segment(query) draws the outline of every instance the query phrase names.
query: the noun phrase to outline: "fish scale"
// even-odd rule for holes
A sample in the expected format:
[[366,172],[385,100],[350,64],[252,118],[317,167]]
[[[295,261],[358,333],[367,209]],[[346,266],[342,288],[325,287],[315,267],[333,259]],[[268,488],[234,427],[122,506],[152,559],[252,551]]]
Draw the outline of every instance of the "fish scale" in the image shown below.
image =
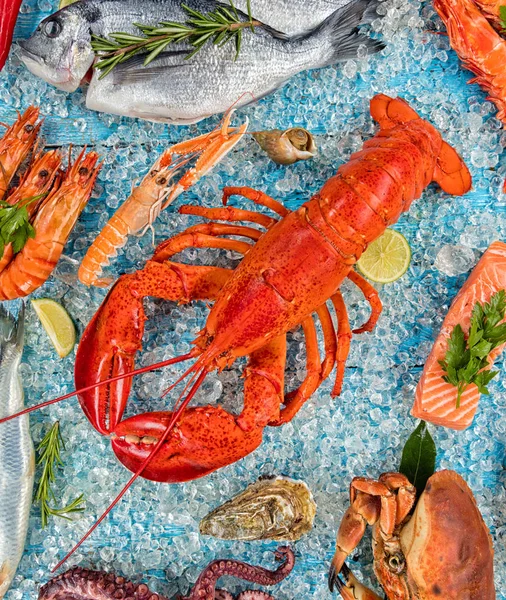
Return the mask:
[[[278,30],[290,35],[299,34],[309,31],[315,27],[337,10],[349,4],[353,0],[311,0],[310,6],[307,0],[264,0],[250,0],[252,16],[256,19]],[[234,5],[245,13],[248,9],[248,0],[235,0]]]
[[[33,444],[30,434],[28,416],[24,416],[19,419],[0,425],[0,599],[8,590],[22,556],[25,544],[32,500],[35,466],[35,460]],[[20,313],[17,324],[14,319],[0,308],[0,418],[22,409],[24,405],[24,395],[18,370],[23,350],[24,326],[24,308]]]

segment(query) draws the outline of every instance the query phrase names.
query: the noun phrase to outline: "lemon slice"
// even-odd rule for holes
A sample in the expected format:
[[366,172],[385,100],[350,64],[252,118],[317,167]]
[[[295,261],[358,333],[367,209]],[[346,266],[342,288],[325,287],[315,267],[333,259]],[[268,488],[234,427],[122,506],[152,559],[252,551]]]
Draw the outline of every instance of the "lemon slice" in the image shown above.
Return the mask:
[[71,352],[76,342],[76,331],[74,323],[65,308],[55,301],[47,298],[32,300],[32,305],[43,326],[60,357],[64,358]]
[[387,229],[383,235],[370,244],[357,263],[358,268],[366,277],[372,281],[380,283],[390,283],[395,281],[401,277],[408,269],[411,259],[411,250],[409,244],[403,235],[392,229]]
[[78,0],[60,0],[59,6],[59,10],[76,2]]

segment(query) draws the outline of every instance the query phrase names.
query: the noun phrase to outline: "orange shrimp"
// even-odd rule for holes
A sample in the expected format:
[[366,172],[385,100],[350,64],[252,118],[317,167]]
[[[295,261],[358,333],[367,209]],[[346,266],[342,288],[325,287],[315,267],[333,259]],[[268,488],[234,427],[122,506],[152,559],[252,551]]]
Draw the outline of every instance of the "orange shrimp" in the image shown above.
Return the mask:
[[[484,15],[472,0],[434,0],[434,7],[445,24],[451,45],[465,66],[477,76],[468,83],[477,83],[489,94],[489,98],[498,108],[497,118],[506,124],[506,42],[486,19]],[[499,3],[480,0],[479,5],[490,9],[489,13],[493,14],[492,7]],[[506,181],[502,192],[506,194]]]
[[2,199],[8,189],[10,183],[22,162],[33,148],[36,142],[41,125],[41,123],[36,124],[39,116],[39,109],[34,107],[29,107],[23,115],[18,114],[18,118],[14,124],[8,128],[0,142],[0,199]]
[[78,218],[89,199],[101,165],[97,164],[99,155],[91,151],[86,157],[84,149],[72,166],[71,164],[63,179],[61,185],[48,196],[39,209],[33,223],[35,230],[35,237],[28,240],[24,247],[0,274],[0,300],[8,300],[26,296],[40,287],[48,278],[57,264],[67,240]]
[[[142,233],[150,227],[159,214],[181,194],[193,185],[206,174],[235,147],[247,130],[248,122],[237,128],[230,127],[233,110],[224,119],[220,129],[177,144],[166,150],[153,166],[138,187],[134,189],[129,197],[109,221],[88,250],[78,271],[79,281],[88,286],[107,287],[114,281],[109,278],[100,278],[103,268],[108,265],[111,258],[116,256],[117,250],[125,245],[129,235]],[[173,183],[172,179],[180,169],[198,155],[198,159],[194,167],[185,172],[178,182]],[[175,154],[183,157],[173,164],[172,159]]]
[[500,111],[496,117],[506,123],[506,41],[496,32],[476,5],[472,0],[434,0],[434,7],[444,22],[446,27],[452,48],[456,51],[466,68],[473,72],[476,76],[470,83],[477,83],[489,93],[491,99]]
[[[58,185],[60,184],[55,182],[62,159],[60,153],[55,149],[35,158],[33,163],[25,175],[22,181],[5,200],[9,205],[15,205],[22,202],[40,197],[39,201],[32,201],[25,205],[30,218],[34,215],[41,204],[42,197],[52,189],[54,184]],[[5,245],[3,256],[0,260],[0,274],[11,261],[14,255],[12,244]]]
[[487,17],[489,19],[496,24],[502,27],[501,22],[500,13],[500,9],[502,6],[506,6],[506,0],[475,0],[475,3],[480,7]]

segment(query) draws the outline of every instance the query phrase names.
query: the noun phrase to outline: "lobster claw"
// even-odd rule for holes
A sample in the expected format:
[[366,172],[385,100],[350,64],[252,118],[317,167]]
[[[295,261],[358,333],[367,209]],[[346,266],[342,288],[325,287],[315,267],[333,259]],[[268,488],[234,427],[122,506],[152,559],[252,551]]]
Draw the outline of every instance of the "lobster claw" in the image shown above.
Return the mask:
[[[141,349],[141,341],[143,336],[145,316],[141,300],[132,293],[132,275],[123,275],[114,286],[85,330],[78,348],[75,365],[75,382],[78,389],[87,387],[115,376],[131,372],[134,367],[134,358],[137,351]],[[79,402],[85,414],[94,428],[103,435],[108,435],[122,419],[132,384],[132,378],[125,378],[118,381],[108,383],[78,395]],[[118,323],[119,316],[122,322]]]
[[[241,429],[237,423],[236,417],[218,406],[189,407],[169,435],[166,441],[142,473],[142,477],[154,481],[168,483],[179,483],[202,477],[220,468],[239,460],[256,449],[261,444],[263,427],[254,428],[248,431]],[[146,459],[164,432],[172,417],[172,412],[153,412],[131,417],[118,424],[113,432],[112,441],[113,450],[122,464],[132,472],[136,472]]]

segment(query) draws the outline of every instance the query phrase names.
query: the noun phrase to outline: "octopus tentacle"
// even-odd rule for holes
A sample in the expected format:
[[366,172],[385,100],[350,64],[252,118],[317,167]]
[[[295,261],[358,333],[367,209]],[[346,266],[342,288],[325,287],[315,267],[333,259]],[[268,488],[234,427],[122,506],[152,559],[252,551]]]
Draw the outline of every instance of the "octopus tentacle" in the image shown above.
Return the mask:
[[[216,582],[222,577],[228,575],[233,576],[254,583],[265,585],[274,585],[280,582],[290,573],[293,568],[295,560],[293,551],[288,547],[281,547],[274,553],[277,560],[283,561],[283,563],[277,570],[273,571],[257,566],[253,566],[240,561],[230,560],[218,560],[211,562],[199,577],[187,600],[215,600]],[[256,600],[255,596],[251,600]],[[263,600],[261,596],[259,600]]]
[[164,597],[152,592],[145,584],[135,584],[122,577],[101,571],[91,571],[77,566],[54,578],[41,588],[39,595],[39,600],[116,600],[121,599],[130,600],[166,600]]

